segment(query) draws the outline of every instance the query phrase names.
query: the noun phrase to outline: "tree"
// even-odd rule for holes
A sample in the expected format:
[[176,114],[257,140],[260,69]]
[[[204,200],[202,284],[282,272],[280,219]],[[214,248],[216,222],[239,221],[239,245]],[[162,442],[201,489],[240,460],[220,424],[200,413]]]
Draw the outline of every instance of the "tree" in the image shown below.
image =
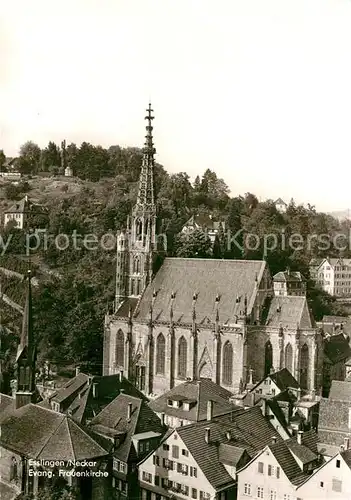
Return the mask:
[[189,258],[207,258],[211,257],[212,251],[212,246],[211,241],[207,234],[200,230],[201,229],[197,229],[186,234],[182,234],[178,237],[176,245],[176,253],[178,257]]
[[41,153],[40,166],[42,171],[53,171],[54,169],[58,169],[61,165],[61,157],[59,149],[54,142],[50,141],[45,149]]
[[5,155],[3,150],[0,150],[0,171],[2,170],[3,166],[5,163],[6,159],[6,155]]
[[34,173],[38,170],[41,154],[41,150],[39,146],[32,141],[28,141],[20,147],[19,167],[22,174],[30,174]]

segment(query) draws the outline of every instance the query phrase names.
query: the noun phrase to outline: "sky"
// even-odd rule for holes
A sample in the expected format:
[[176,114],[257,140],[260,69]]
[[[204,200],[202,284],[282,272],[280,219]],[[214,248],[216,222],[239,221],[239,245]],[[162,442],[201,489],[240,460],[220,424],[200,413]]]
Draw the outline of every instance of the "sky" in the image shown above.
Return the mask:
[[158,161],[171,173],[186,171],[192,178],[210,168],[229,185],[232,196],[252,192],[262,199],[282,197],[287,203],[293,197],[297,202],[314,204],[319,211],[341,210],[350,207],[351,123],[351,0],[38,0],[0,0],[0,147],[7,156],[15,156],[23,143],[30,139],[44,148],[50,140],[60,144],[62,140],[79,144],[84,141],[99,145],[143,146],[145,132],[143,118],[150,98],[155,112],[154,133]]

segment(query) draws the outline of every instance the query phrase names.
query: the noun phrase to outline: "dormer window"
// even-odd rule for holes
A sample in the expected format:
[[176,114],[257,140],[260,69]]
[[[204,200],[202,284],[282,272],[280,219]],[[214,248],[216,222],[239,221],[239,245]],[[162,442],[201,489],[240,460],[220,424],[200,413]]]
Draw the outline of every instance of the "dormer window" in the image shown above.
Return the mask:
[[189,402],[185,402],[183,406],[183,408],[185,411],[189,411],[190,409],[190,404]]
[[167,403],[169,405],[167,406],[173,407],[173,402],[170,398]]

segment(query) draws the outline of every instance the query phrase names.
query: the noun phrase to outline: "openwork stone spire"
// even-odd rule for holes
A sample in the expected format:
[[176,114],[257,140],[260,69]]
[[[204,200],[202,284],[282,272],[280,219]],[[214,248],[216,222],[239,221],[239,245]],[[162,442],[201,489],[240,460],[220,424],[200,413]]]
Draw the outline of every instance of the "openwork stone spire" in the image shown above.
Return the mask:
[[154,199],[154,186],[153,179],[154,161],[155,163],[154,157],[156,150],[154,146],[152,131],[153,131],[152,120],[154,119],[153,110],[150,103],[147,110],[147,115],[144,120],[147,120],[145,143],[143,150],[143,157],[139,185],[139,189],[137,198],[137,202],[134,208],[134,213],[145,213],[154,214],[156,210]]

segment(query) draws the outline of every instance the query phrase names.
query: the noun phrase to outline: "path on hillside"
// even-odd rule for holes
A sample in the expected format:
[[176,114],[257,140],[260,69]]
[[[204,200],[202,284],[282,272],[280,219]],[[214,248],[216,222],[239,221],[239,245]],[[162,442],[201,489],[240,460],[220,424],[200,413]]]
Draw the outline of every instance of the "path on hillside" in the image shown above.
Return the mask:
[[2,300],[11,307],[16,310],[23,315],[24,311],[23,307],[22,307],[11,299],[6,295],[2,293],[0,296],[0,302],[2,298]]
[[[15,277],[21,280],[25,279],[24,278],[24,275],[20,273],[13,271],[3,267],[0,267],[0,273],[2,273],[6,276],[9,277]],[[34,277],[33,276],[32,281],[33,286],[38,286],[39,284],[38,279]]]

